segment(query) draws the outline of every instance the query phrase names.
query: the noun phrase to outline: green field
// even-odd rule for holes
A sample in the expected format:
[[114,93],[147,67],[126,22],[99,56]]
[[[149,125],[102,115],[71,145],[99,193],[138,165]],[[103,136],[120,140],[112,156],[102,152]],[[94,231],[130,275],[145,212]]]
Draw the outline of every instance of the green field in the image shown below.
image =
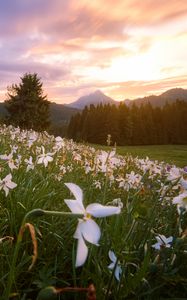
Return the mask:
[[[131,154],[133,156],[137,156],[140,158],[144,158],[148,157],[153,160],[164,161],[170,164],[174,164],[179,167],[182,167],[187,166],[187,145],[149,145],[147,146],[121,146],[117,147],[117,153],[121,155]],[[108,149],[110,148],[106,146],[102,146],[103,149]],[[96,148],[101,149],[101,148],[102,147],[97,145]]]
[[[0,242],[0,300],[7,300],[65,300],[75,300],[92,299],[95,293],[100,300],[131,300],[186,299],[187,291],[187,237],[186,230],[187,226],[186,211],[187,180],[185,171],[177,168],[168,168],[167,164],[136,158],[147,157],[171,162],[184,166],[187,150],[186,146],[118,147],[117,152],[124,155],[117,155],[111,146],[107,151],[98,151],[107,148],[97,144],[94,148],[84,144],[78,144],[72,141],[49,135],[45,132],[38,133],[32,130],[28,131],[4,125],[0,128]],[[134,155],[125,155],[128,152]]]

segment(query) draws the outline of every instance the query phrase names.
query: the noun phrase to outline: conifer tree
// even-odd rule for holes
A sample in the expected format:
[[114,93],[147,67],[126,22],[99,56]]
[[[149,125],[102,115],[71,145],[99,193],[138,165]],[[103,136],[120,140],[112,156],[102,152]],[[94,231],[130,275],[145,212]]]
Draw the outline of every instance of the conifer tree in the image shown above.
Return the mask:
[[49,101],[47,100],[47,96],[43,95],[42,83],[40,79],[36,73],[33,74],[27,73],[21,78],[21,83],[17,85],[18,84],[13,84],[8,90],[8,98],[5,102],[5,106],[9,114],[8,118],[8,122],[23,129],[33,129],[37,131],[41,131],[46,130],[49,126],[50,122],[49,121]]

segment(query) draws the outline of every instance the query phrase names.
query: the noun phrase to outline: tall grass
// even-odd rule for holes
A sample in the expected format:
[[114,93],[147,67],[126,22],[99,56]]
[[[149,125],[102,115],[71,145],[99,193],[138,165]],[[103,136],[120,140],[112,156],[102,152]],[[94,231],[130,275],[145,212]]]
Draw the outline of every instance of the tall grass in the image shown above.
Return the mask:
[[[186,170],[145,159],[134,158],[129,155],[124,157],[118,156],[114,150],[108,152],[97,150],[91,147],[51,136],[46,133],[39,134],[32,131],[22,131],[17,128],[3,126],[0,130],[0,168],[1,172],[0,191],[0,293],[3,299],[37,299],[42,292],[52,286],[58,299],[86,299],[86,294],[77,291],[64,293],[59,290],[66,287],[87,288],[92,281],[96,289],[97,299],[152,299],[186,297],[187,291],[186,277],[187,265],[187,229],[185,198],[177,205],[173,204],[173,199],[186,192]],[[64,183],[73,183],[79,186],[83,191],[85,208],[90,203],[99,203],[106,206],[112,205],[121,206],[121,214],[95,219],[101,230],[101,236],[98,246],[86,242],[88,249],[88,256],[85,263],[76,269],[75,264],[77,248],[77,240],[73,238],[78,221],[78,217],[63,213],[71,213],[63,199],[75,199]],[[12,181],[18,185],[9,191],[6,197],[4,179],[8,174],[12,174]],[[160,249],[155,249],[155,243],[162,234],[167,238],[173,237],[172,243],[162,243]],[[32,225],[35,232],[35,241],[31,237],[28,228],[20,232],[26,222]],[[113,251],[117,259],[112,270],[108,268],[110,264],[109,251]],[[53,212],[49,213],[28,213],[35,209],[39,209]],[[116,277],[116,270],[120,266],[121,271],[119,278]],[[32,163],[29,170],[27,161],[32,155]],[[37,242],[37,258],[34,252],[34,242]],[[34,255],[36,260],[30,269]]]

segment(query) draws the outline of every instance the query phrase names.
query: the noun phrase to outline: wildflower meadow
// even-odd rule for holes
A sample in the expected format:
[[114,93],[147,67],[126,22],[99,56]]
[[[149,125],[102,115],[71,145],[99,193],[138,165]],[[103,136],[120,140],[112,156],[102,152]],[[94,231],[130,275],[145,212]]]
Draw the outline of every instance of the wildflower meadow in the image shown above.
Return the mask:
[[[52,136],[45,132],[38,133],[32,130],[28,131],[10,126],[1,125],[0,132],[0,299],[19,299],[23,300],[36,299],[97,299],[101,300],[140,299],[154,299],[185,298],[187,294],[187,221],[186,217],[187,205],[187,168],[181,168],[161,162],[153,161],[148,158],[142,159],[117,155],[114,147],[108,151],[98,150],[83,144],[78,144],[72,141]],[[90,292],[91,286],[95,290]]]

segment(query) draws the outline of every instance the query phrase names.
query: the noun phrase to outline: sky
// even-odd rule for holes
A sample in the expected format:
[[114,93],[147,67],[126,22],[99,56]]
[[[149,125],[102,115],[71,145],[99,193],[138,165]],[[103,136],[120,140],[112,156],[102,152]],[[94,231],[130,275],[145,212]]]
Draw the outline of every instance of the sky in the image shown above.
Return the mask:
[[0,0],[0,102],[6,99],[7,87],[13,84],[19,84],[24,73],[37,73],[43,84],[43,89],[49,100],[58,103],[71,103],[80,97],[91,93],[98,89],[115,100],[133,99],[154,94],[158,95],[171,88],[179,87],[187,88],[187,0],[77,0]]

